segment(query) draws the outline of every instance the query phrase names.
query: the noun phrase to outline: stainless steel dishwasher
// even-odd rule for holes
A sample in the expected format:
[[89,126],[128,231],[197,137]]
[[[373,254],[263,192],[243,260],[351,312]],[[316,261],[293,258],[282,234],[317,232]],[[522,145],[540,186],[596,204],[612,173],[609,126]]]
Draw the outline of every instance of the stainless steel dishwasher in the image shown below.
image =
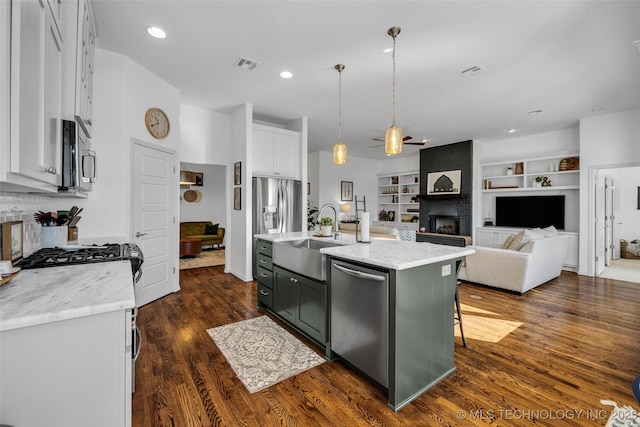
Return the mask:
[[330,307],[331,321],[331,350],[383,386],[388,389],[388,273],[333,259],[331,263]]

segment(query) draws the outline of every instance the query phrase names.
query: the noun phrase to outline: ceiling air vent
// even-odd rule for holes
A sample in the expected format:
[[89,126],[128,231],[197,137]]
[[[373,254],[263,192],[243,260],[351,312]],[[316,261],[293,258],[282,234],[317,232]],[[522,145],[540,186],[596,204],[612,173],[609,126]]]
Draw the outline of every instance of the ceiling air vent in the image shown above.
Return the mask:
[[465,77],[472,77],[485,70],[482,66],[477,65],[461,71],[460,74]]
[[255,69],[256,67],[259,63],[255,61],[243,57],[239,57],[234,64],[235,66],[246,69],[251,70]]

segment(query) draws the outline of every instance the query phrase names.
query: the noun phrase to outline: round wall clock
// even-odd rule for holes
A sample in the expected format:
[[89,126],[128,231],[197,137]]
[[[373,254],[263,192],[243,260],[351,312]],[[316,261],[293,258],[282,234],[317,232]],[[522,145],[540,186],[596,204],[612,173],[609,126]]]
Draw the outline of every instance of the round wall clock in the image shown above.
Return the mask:
[[145,122],[147,129],[152,136],[158,139],[163,139],[169,134],[170,128],[170,123],[168,117],[164,111],[158,108],[151,108],[146,111],[145,117]]

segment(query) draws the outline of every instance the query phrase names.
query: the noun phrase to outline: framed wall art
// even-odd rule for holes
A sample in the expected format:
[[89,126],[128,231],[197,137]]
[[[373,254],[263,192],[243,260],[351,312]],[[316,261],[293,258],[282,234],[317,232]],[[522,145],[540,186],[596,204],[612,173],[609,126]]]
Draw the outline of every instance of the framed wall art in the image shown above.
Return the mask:
[[427,180],[427,195],[434,195],[460,194],[461,176],[461,170],[454,170],[452,171],[434,172],[428,173]]
[[234,185],[241,185],[241,162],[237,162],[235,163],[234,164]]
[[241,210],[241,187],[237,187],[235,188],[234,189],[234,210]]
[[345,181],[341,181],[341,201],[353,201],[353,182]]
[[195,184],[192,185],[196,186],[203,186],[203,173],[201,172],[194,172],[195,178]]
[[14,221],[12,222],[6,222],[1,224],[2,260],[12,260],[10,261],[15,262],[23,257],[23,221]]

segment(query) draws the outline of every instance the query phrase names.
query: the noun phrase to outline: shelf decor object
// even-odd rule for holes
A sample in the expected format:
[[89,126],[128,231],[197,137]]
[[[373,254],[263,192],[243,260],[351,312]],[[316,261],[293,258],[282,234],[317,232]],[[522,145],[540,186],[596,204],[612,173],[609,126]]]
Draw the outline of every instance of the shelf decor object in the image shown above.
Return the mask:
[[393,38],[393,49],[392,53],[393,69],[392,103],[392,126],[385,131],[385,152],[387,155],[398,154],[402,153],[403,143],[403,133],[401,129],[395,125],[395,79],[396,57],[396,37],[402,30],[398,27],[392,27],[388,29],[387,34]]
[[560,171],[564,171],[579,170],[579,157],[570,157],[568,158],[562,159],[559,164],[559,166],[558,170]]
[[2,252],[1,260],[8,260],[15,262],[23,257],[23,221],[13,221],[11,222],[6,222],[1,224],[1,238]]
[[342,93],[341,72],[345,69],[345,65],[341,64],[337,64],[334,68],[339,72],[339,92],[338,115],[338,125],[339,131],[338,140],[333,149],[333,160],[334,164],[345,164],[347,161],[347,149],[346,145],[342,142],[341,135],[341,113]]

